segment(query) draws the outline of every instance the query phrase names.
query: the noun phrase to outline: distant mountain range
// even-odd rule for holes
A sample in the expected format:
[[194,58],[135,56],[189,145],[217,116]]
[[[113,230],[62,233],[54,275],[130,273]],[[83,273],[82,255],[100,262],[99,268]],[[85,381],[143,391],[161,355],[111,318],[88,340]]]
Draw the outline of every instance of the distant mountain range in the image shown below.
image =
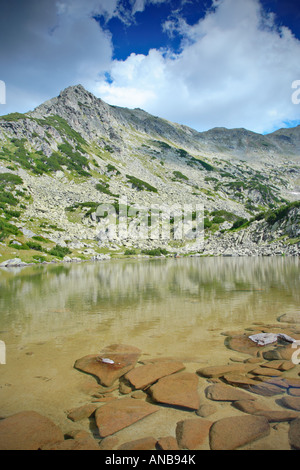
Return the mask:
[[[0,235],[4,260],[16,254],[27,262],[59,260],[65,255],[79,259],[87,259],[113,253],[120,255],[126,250],[138,254],[164,247],[163,252],[173,252],[205,254],[224,254],[241,233],[247,233],[248,249],[237,246],[235,253],[242,254],[260,253],[263,240],[267,240],[268,250],[278,246],[292,255],[298,249],[297,226],[300,173],[300,126],[262,135],[243,129],[216,128],[203,132],[153,116],[140,109],[129,109],[109,105],[79,85],[67,88],[56,97],[42,104],[33,111],[24,114],[14,113],[0,117]],[[165,205],[203,204],[205,211],[205,232],[207,241],[204,248],[198,244],[171,240],[139,240],[135,237],[119,239],[112,242],[109,238],[109,217],[98,218],[96,208],[101,203],[118,204],[119,196],[127,197],[129,206],[133,204],[148,207],[152,204]],[[262,240],[255,240],[254,226],[258,223],[262,229]],[[270,226],[272,210],[278,223],[274,231]],[[288,208],[282,217],[277,217],[282,207]],[[292,226],[288,230],[283,223]]]

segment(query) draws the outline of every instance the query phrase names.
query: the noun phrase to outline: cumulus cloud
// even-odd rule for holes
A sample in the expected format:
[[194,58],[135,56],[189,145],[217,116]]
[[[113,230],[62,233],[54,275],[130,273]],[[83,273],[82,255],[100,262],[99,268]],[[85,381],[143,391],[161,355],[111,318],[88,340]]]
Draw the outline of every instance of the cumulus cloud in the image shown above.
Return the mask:
[[215,0],[212,8],[197,24],[190,26],[180,17],[170,19],[165,25],[165,31],[182,36],[181,51],[176,54],[169,50],[151,50],[148,55],[131,54],[125,61],[113,61],[110,70],[111,83],[103,81],[93,88],[103,99],[112,104],[132,107],[136,106],[144,108],[149,112],[180,123],[184,123],[199,130],[205,130],[215,126],[236,127],[243,127],[259,132],[266,132],[285,125],[286,122],[299,119],[299,108],[292,103],[292,83],[298,76],[298,59],[300,55],[300,43],[287,27],[277,28],[273,16],[264,12],[258,0]]
[[[277,28],[273,14],[266,14],[261,7],[259,0],[216,0],[203,18],[191,26],[180,15],[180,7],[161,25],[166,33],[181,40],[179,52],[175,53],[169,49],[153,49],[146,55],[132,53],[125,61],[113,60],[113,41],[107,25],[111,18],[116,17],[128,25],[134,22],[136,13],[144,11],[150,4],[168,3],[172,0],[32,0],[11,0],[1,4],[0,28],[0,79],[5,81],[7,92],[7,105],[1,105],[0,114],[15,111],[25,112],[57,94],[65,87],[80,83],[110,104],[131,107],[140,107],[155,115],[202,130],[218,126],[247,128],[259,132],[269,131],[284,126],[285,122],[299,119],[300,107],[292,103],[292,83],[299,78],[300,41],[295,38],[287,27]],[[102,28],[93,16],[100,16],[105,19]],[[181,5],[190,1],[182,0]]]

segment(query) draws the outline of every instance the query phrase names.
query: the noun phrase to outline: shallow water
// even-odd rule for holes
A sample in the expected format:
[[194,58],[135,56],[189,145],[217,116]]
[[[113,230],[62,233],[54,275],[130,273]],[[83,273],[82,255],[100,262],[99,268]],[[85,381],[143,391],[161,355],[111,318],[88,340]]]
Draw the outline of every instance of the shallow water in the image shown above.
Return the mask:
[[[299,276],[299,260],[295,258],[275,258],[196,258],[152,260],[129,260],[67,265],[38,266],[0,271],[0,339],[6,343],[6,365],[0,365],[0,416],[6,416],[25,409],[34,409],[45,414],[60,424],[64,431],[78,427],[78,423],[70,423],[65,416],[65,410],[90,401],[84,387],[89,383],[95,383],[93,378],[81,373],[73,368],[75,360],[85,355],[98,353],[105,346],[114,343],[129,344],[140,348],[143,352],[142,358],[164,356],[177,357],[184,360],[188,370],[194,371],[204,365],[226,364],[230,357],[239,355],[224,346],[224,337],[220,333],[225,330],[238,330],[250,327],[253,322],[274,323],[280,314],[298,312],[300,301]],[[160,433],[174,434],[173,421],[168,419]],[[149,427],[137,423],[135,427],[135,435],[139,428],[142,436],[149,435]],[[156,423],[157,418],[148,417],[147,422],[151,428],[151,422]],[[181,415],[181,411],[175,410],[174,421]],[[129,427],[125,436],[130,437]]]

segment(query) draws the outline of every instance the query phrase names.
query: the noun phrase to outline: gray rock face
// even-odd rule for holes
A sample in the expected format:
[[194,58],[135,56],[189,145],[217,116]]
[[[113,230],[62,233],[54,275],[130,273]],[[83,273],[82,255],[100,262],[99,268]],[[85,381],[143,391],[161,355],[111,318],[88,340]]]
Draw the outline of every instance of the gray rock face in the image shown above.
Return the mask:
[[[109,105],[78,85],[63,90],[60,95],[42,104],[33,111],[17,118],[0,119],[0,152],[7,156],[1,162],[1,173],[17,174],[21,177],[28,197],[19,201],[20,216],[12,223],[19,226],[25,236],[44,235],[55,244],[68,247],[87,259],[99,260],[107,259],[103,252],[130,248],[150,250],[159,246],[176,253],[224,256],[265,256],[278,255],[299,256],[300,210],[297,206],[291,208],[281,217],[275,217],[273,222],[262,216],[238,231],[229,230],[237,219],[254,219],[259,212],[298,198],[300,142],[300,126],[293,129],[284,129],[265,136],[242,129],[217,128],[206,132],[200,132],[151,115],[140,109],[133,110]],[[129,216],[128,231],[119,223],[117,238],[115,234],[114,215],[107,216],[103,208],[106,204],[114,208],[119,201],[118,196],[122,197],[127,207],[136,207],[139,213],[145,208],[154,207],[162,213],[161,219],[155,222],[152,232],[143,237],[133,216]],[[197,204],[203,206],[207,225],[204,243],[201,237],[191,238],[197,222],[185,221],[185,240],[174,241],[175,228],[164,209],[171,209],[171,219],[178,216],[184,206],[189,206],[191,214],[195,213]],[[24,151],[36,159],[42,159],[39,167],[28,168],[17,158],[16,141],[24,144]],[[70,255],[70,260],[79,259],[77,255]],[[132,176],[141,182],[132,182]],[[116,212],[115,217],[119,222],[120,216]],[[45,231],[39,227],[46,223]],[[98,204],[103,210],[99,215]],[[100,189],[95,186],[100,183]]]

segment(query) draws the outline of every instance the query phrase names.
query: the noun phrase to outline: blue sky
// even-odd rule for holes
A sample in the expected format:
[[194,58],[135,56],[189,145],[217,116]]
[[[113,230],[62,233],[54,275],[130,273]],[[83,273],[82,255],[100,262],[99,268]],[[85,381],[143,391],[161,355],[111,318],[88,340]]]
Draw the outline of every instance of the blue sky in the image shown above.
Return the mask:
[[300,79],[300,1],[284,0],[13,0],[8,1],[0,0],[0,80],[5,80],[7,93],[6,105],[0,104],[0,115],[15,111],[25,112],[58,94],[63,88],[80,83],[97,96],[110,104],[132,108],[139,107],[157,116],[204,131],[214,127],[243,127],[261,133],[271,132],[281,127],[289,127],[300,123],[300,106],[292,102],[292,83]]

